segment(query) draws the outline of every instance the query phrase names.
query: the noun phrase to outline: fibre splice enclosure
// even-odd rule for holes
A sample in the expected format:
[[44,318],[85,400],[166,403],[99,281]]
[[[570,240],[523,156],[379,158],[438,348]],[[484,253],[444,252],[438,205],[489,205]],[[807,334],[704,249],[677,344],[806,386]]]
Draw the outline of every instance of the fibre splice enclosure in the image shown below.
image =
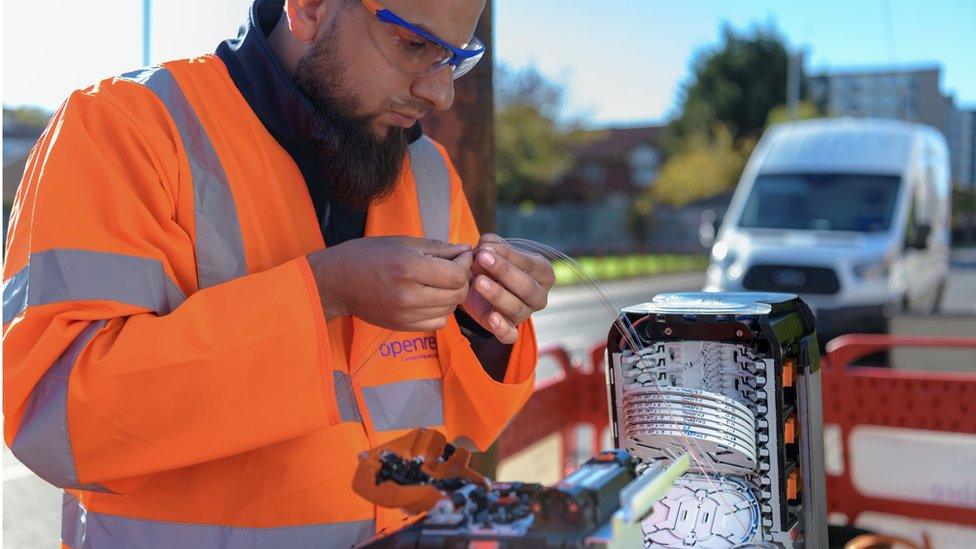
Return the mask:
[[678,547],[723,548],[740,546],[827,547],[824,482],[819,348],[811,309],[794,294],[746,293],[678,293],[657,295],[651,302],[623,309],[609,331],[607,349],[608,402],[615,446],[625,450],[638,462],[637,471],[669,464],[687,452],[693,457],[689,471],[681,477],[642,523],[645,547]]

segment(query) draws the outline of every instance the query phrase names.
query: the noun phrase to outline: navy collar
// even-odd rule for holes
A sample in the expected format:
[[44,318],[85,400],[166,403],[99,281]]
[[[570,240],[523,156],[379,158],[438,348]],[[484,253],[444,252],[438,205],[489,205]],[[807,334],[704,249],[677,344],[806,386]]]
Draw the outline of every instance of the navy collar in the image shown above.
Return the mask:
[[[268,42],[268,37],[284,13],[284,0],[255,0],[250,9],[247,21],[241,28],[237,37],[223,42],[217,47],[216,54],[225,64],[233,81],[250,106],[268,130],[288,150],[303,149],[311,137],[322,138],[326,135],[311,136],[311,131],[327,132],[331,129],[324,123],[313,124],[318,116],[312,104],[297,87],[285,71]],[[422,133],[419,123],[411,131],[410,142],[418,139]]]
[[316,115],[314,107],[295,85],[278,60],[267,39],[283,14],[284,0],[256,0],[252,5],[246,22],[241,28],[237,38],[224,41],[217,48],[216,55],[223,61],[238,89],[269,131],[284,145],[297,145],[300,149],[308,142]]

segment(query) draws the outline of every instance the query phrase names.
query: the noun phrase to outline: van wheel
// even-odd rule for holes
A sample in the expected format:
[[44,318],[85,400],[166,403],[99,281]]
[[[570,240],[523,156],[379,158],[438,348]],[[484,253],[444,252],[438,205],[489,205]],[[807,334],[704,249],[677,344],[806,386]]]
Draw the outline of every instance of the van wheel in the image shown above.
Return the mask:
[[943,279],[938,285],[934,293],[933,302],[929,313],[935,315],[942,312],[942,308],[945,291],[947,283],[946,279]]
[[[892,365],[890,349],[886,349],[867,355],[856,361],[854,365],[881,367],[889,367]],[[887,334],[891,333],[891,319],[885,316],[863,328],[863,333],[868,333]]]
[[911,314],[911,307],[912,303],[908,292],[906,291],[903,295],[901,300],[900,309],[900,314]]

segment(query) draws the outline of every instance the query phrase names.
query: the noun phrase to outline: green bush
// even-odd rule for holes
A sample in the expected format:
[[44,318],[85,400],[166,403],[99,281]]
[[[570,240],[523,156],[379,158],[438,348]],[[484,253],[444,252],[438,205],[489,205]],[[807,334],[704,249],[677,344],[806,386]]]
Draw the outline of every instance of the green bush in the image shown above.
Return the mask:
[[[668,254],[635,254],[624,256],[598,257],[585,257],[577,258],[577,262],[591,275],[602,281],[677,272],[691,271],[704,269],[707,265],[707,257],[703,255],[689,254],[682,255]],[[567,262],[558,259],[553,264],[557,285],[567,285],[582,282]]]

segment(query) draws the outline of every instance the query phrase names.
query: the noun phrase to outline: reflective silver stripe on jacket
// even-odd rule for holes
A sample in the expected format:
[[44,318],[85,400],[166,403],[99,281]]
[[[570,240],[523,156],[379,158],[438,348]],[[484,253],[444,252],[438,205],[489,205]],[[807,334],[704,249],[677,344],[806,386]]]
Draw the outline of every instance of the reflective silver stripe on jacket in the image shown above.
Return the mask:
[[[29,264],[4,284],[4,323],[10,321],[28,307],[66,301],[112,301],[149,309],[158,314],[166,314],[185,300],[184,294],[166,274],[159,260],[113,253],[68,249],[53,249],[30,255]],[[99,485],[80,485],[67,423],[67,402],[68,382],[79,355],[97,331],[107,323],[104,319],[87,325],[41,378],[32,390],[11,448],[14,454],[40,477],[57,486],[100,491],[108,491]]]
[[107,323],[103,320],[88,324],[33,389],[11,448],[14,455],[41,478],[56,486],[101,491],[108,491],[97,485],[82,486],[78,484],[78,477],[67,422],[67,393],[69,377],[81,351],[99,329]]
[[3,325],[9,322],[26,309],[28,296],[27,291],[29,279],[29,263],[12,277],[3,282]]
[[450,213],[451,185],[446,163],[432,140],[425,135],[409,146],[410,162],[422,221],[426,238],[448,241],[450,232]]
[[439,426],[444,424],[442,389],[441,378],[404,381],[369,387],[362,387],[363,396],[373,424],[376,431],[386,431],[411,428]]
[[120,254],[72,249],[54,249],[30,255],[28,264],[3,284],[3,323],[9,322],[28,307],[64,301],[113,301],[146,308],[160,314],[167,314],[185,300],[185,296],[178,286],[166,275],[162,263],[158,260]]
[[341,422],[353,421],[361,423],[362,419],[357,405],[353,387],[349,375],[344,372],[338,371],[333,371],[334,391],[340,415]]
[[374,520],[339,522],[309,525],[261,528],[166,522],[110,515],[87,511],[72,494],[65,493],[63,499],[61,541],[73,549],[172,549],[212,549],[301,548],[346,549],[374,535]]
[[[383,431],[444,425],[443,400],[440,379],[421,379],[362,388],[364,400],[375,430]],[[451,184],[445,160],[431,139],[426,136],[422,136],[408,148],[420,213],[426,238],[448,241],[450,233],[450,212]],[[360,419],[355,399],[351,389],[345,391],[350,398],[338,400],[343,421],[352,416],[351,410],[355,410],[355,418]],[[337,399],[339,395],[338,371],[336,372]],[[342,383],[349,384],[348,375]]]
[[199,288],[203,289],[248,274],[240,224],[228,179],[213,145],[192,107],[169,70],[160,66],[154,66],[122,75],[124,79],[145,85],[155,93],[166,107],[180,134],[184,149],[188,157],[193,181],[196,243],[195,247]]

